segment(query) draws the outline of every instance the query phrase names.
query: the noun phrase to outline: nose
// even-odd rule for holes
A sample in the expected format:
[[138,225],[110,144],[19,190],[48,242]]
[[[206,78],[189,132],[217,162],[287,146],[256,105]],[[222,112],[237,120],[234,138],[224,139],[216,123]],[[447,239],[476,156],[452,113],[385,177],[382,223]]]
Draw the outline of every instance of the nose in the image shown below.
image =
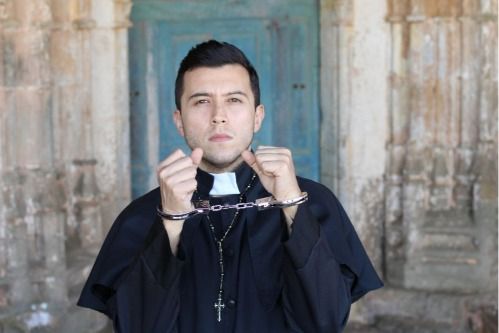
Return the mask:
[[226,111],[224,106],[219,103],[218,102],[215,106],[213,113],[212,122],[212,124],[225,124],[227,121],[227,116]]

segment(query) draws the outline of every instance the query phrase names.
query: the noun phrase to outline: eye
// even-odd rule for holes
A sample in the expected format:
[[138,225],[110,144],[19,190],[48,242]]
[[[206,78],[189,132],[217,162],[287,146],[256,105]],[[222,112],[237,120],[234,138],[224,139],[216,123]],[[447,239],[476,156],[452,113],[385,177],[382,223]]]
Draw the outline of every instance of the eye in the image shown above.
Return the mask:
[[238,98],[234,97],[230,97],[232,98],[229,98],[229,102],[232,103],[242,103],[242,100]]
[[207,99],[199,99],[201,100],[196,100],[194,104],[195,105],[205,104],[209,102]]

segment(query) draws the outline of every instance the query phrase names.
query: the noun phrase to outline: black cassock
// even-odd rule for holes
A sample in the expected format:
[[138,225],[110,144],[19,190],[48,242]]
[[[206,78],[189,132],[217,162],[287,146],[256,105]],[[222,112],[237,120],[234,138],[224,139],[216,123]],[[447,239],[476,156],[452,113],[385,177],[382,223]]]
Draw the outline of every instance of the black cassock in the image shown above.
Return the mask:
[[[243,210],[224,242],[224,305],[221,322],[217,322],[217,313],[214,306],[218,296],[220,272],[218,250],[206,217],[201,215],[190,218],[184,224],[177,257],[172,255],[167,234],[160,219],[156,215],[156,208],[160,203],[160,191],[156,189],[132,202],[118,217],[107,236],[77,304],[103,312],[112,319],[116,332],[153,333],[160,332],[340,332],[345,325],[351,304],[366,293],[383,285],[376,273],[353,227],[338,200],[326,187],[310,180],[298,178],[300,189],[309,193],[308,202],[298,206],[290,238],[286,226],[285,219],[280,209],[258,211],[254,208]],[[235,210],[209,213],[218,239],[230,223]],[[213,176],[198,169],[198,196],[206,199],[213,183]],[[244,163],[236,171],[236,178],[241,194],[250,180],[253,171]],[[255,184],[247,191],[244,201],[252,201],[269,195],[256,177]],[[230,195],[220,198],[210,198],[212,204],[235,203],[240,195]]]

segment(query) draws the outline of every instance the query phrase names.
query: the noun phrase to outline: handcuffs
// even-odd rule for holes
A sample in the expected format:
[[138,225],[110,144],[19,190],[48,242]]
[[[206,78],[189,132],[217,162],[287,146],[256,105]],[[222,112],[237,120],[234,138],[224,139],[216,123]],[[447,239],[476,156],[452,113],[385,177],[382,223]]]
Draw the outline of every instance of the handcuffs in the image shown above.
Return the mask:
[[249,202],[233,204],[214,205],[210,206],[209,200],[203,200],[193,201],[194,209],[188,212],[175,213],[165,212],[159,207],[157,207],[157,212],[158,216],[164,219],[177,221],[184,220],[200,214],[208,215],[210,212],[231,209],[241,210],[255,207],[260,211],[275,208],[284,208],[305,203],[308,199],[308,192],[302,192],[300,196],[295,198],[281,201],[276,199],[272,196],[262,198],[258,199],[254,202]]

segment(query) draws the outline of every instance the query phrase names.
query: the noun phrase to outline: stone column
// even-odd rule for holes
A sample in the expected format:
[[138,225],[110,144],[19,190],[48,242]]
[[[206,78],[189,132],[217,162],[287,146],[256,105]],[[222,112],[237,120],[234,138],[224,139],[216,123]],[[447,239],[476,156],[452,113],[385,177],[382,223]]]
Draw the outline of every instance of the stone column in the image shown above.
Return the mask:
[[379,310],[378,318],[407,318],[408,328],[404,330],[400,321],[397,325],[402,330],[423,331],[430,327],[439,327],[439,331],[466,332],[472,330],[468,323],[479,320],[483,314],[497,312],[497,300],[490,295],[497,295],[497,1],[426,1],[422,0],[402,1],[389,1],[389,12],[387,19],[391,26],[391,52],[390,137],[388,149],[385,208],[385,280],[387,286],[370,308]]
[[128,107],[127,40],[128,17],[131,4],[126,1],[56,0],[2,0],[0,4],[0,263],[0,330],[13,330],[45,332],[89,332],[102,330],[107,321],[97,313],[76,308],[75,303],[105,234],[118,212],[130,198]]
[[[334,190],[345,207],[377,271],[382,275],[382,247],[384,208],[384,178],[386,154],[388,105],[389,26],[384,19],[387,11],[384,1],[321,1],[321,108],[322,112],[321,141],[321,176],[324,183]],[[355,307],[352,313],[353,320],[369,320],[366,316],[357,316]]]
[[1,43],[0,56],[2,64],[0,75],[1,134],[0,149],[0,236],[2,247],[0,263],[0,307],[3,325],[7,331],[15,327],[26,330],[39,326],[54,327],[61,312],[68,304],[66,276],[66,259],[64,231],[66,214],[65,210],[66,198],[61,170],[57,168],[54,158],[54,151],[52,126],[53,104],[51,86],[50,40],[52,15],[49,4],[45,1],[19,1],[0,1],[0,23]]

